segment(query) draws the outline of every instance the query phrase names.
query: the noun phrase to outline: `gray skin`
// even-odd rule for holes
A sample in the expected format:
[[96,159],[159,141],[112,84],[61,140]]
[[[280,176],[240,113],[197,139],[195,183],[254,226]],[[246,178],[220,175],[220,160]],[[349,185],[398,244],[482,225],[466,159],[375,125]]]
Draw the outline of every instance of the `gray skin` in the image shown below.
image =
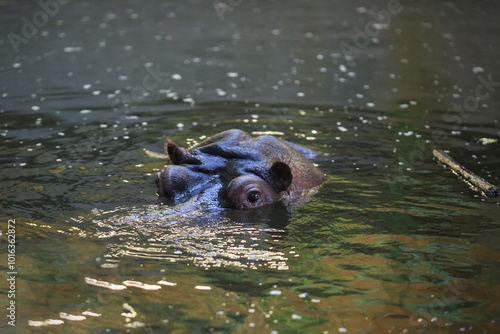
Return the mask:
[[241,209],[251,209],[278,202],[288,205],[292,204],[308,192],[324,183],[326,177],[306,158],[312,158],[317,154],[313,151],[268,135],[254,138],[240,130],[234,129],[222,132],[207,139],[192,148],[187,150],[177,145],[167,138],[165,142],[165,150],[172,163],[159,173],[156,181],[158,189],[159,201],[164,204],[179,204],[195,198],[210,198],[209,202],[205,201],[205,205]]

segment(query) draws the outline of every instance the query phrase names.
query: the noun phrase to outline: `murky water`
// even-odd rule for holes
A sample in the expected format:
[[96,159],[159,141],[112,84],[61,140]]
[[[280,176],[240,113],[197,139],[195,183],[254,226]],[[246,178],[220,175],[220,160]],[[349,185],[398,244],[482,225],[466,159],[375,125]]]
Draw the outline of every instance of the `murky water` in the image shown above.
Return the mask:
[[[499,333],[500,200],[484,198],[431,159],[433,147],[445,149],[457,160],[492,183],[500,185],[499,113],[500,107],[499,1],[466,2],[406,1],[299,1],[286,3],[275,1],[128,1],[51,1],[42,2],[0,1],[0,124],[2,172],[0,176],[2,293],[0,325],[3,329],[28,333],[172,332],[297,333]],[[160,138],[165,135],[188,147],[215,133],[235,127],[256,135],[269,132],[322,153],[315,161],[329,179],[309,203],[289,208],[271,207],[256,211],[209,210],[185,213],[156,205],[154,177],[166,161],[148,156],[144,150],[160,152]],[[8,262],[8,243],[15,235],[15,260]],[[15,301],[15,328],[8,317],[10,302]],[[9,232],[8,221],[15,219],[16,225]]]

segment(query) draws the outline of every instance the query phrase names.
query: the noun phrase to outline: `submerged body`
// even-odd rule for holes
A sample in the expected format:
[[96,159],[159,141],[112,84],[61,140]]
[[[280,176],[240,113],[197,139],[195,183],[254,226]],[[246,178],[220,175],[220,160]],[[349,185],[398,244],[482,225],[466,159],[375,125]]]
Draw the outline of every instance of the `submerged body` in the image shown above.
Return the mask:
[[261,136],[254,138],[242,131],[233,129],[225,131],[207,139],[189,150],[185,150],[168,139],[165,144],[165,149],[172,163],[159,173],[157,179],[158,193],[161,203],[179,204],[197,197],[208,205],[241,209],[255,208],[278,202],[288,205],[296,201],[309,191],[318,187],[325,181],[325,176],[306,158],[315,156],[313,151],[295,144],[289,143],[271,136]]

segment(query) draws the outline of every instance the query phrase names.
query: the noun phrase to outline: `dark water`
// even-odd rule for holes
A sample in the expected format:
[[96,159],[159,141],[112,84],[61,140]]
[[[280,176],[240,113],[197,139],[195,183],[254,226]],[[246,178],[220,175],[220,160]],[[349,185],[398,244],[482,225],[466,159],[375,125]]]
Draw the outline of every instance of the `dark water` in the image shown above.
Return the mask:
[[[0,1],[0,162],[2,300],[0,324],[6,330],[33,333],[169,332],[300,333],[500,333],[500,224],[498,199],[486,199],[432,160],[432,148],[446,148],[455,159],[494,184],[500,185],[499,112],[500,108],[499,1],[213,1],[52,1],[40,2]],[[154,176],[166,162],[148,156],[143,149],[160,152],[160,136],[167,135],[187,147],[214,133],[236,127],[253,134],[270,133],[321,152],[317,166],[328,175],[328,182],[310,202],[293,208],[271,208],[249,212],[227,211],[179,212],[156,206]],[[15,235],[15,261],[8,267],[8,235]],[[10,326],[7,307],[15,300],[15,327]],[[15,270],[15,297],[9,297],[10,275]],[[7,221],[15,219],[15,232],[9,233]]]

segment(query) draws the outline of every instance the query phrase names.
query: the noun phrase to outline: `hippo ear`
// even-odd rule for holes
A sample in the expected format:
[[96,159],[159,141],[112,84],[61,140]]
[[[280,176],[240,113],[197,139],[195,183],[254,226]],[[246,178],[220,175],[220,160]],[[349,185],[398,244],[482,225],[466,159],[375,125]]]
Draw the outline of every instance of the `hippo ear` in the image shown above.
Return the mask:
[[286,163],[278,161],[273,164],[269,170],[269,175],[271,176],[271,180],[273,188],[278,192],[283,191],[289,187],[292,182],[293,178],[292,173],[290,167]]
[[187,154],[184,148],[181,147],[176,144],[169,139],[167,138],[164,143],[165,151],[174,165],[180,164],[181,161],[185,158]]

